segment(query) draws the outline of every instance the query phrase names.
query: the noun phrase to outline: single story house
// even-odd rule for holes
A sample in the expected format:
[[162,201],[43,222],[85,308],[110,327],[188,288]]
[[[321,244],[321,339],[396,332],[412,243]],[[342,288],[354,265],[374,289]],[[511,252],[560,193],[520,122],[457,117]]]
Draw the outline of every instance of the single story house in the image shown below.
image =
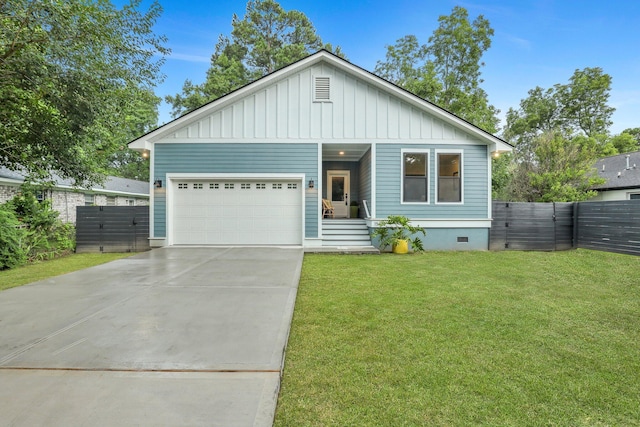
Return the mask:
[[[508,143],[435,105],[329,52],[322,50],[192,111],[132,141],[128,146],[149,156],[152,182],[150,232],[151,246],[192,245],[300,245],[306,248],[341,244],[335,235],[351,221],[362,223],[366,232],[389,215],[406,215],[417,225],[427,229],[425,249],[487,249],[492,218],[491,205],[491,156],[513,149]],[[359,206],[361,219],[350,219],[349,205],[355,201]],[[323,198],[331,202],[334,212],[323,219]],[[351,241],[349,236],[343,236],[343,243]]]
[[636,151],[603,158],[598,160],[595,165],[598,175],[606,180],[605,183],[594,187],[593,189],[598,191],[598,195],[590,200],[597,201],[628,200],[635,199],[640,199],[640,151]]
[[[72,181],[54,177],[54,185],[46,190],[37,193],[37,197],[42,200],[47,199],[51,200],[52,208],[60,213],[59,218],[64,222],[76,224],[76,207],[89,205],[104,206],[144,206],[149,205],[149,182],[109,176],[102,185],[97,185],[90,188],[78,188],[73,185]],[[19,173],[0,166],[0,204],[12,199],[20,191],[20,187],[24,182],[25,176]]]

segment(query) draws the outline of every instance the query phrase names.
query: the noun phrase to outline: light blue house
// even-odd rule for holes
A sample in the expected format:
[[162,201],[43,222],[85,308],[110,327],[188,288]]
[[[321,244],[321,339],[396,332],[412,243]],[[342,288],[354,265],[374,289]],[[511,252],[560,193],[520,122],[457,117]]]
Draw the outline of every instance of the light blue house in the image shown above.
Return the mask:
[[[131,142],[129,147],[148,153],[151,164],[151,246],[184,245],[298,245],[309,247],[370,244],[366,229],[391,214],[407,215],[416,224],[428,229],[425,249],[487,249],[491,224],[491,156],[513,148],[505,142],[446,111],[326,51],[319,52],[262,78],[181,117]],[[359,204],[361,220],[339,221],[350,217],[349,204],[355,201]],[[322,198],[331,200],[334,209],[333,218],[323,218]],[[365,232],[357,230],[361,223]]]

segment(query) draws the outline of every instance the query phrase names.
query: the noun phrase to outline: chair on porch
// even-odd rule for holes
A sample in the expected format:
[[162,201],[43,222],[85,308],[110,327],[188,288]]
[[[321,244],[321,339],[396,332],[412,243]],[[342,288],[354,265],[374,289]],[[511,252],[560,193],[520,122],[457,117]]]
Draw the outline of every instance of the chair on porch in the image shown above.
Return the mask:
[[328,218],[326,217],[334,218],[334,208],[330,200],[322,198],[323,212],[323,218]]

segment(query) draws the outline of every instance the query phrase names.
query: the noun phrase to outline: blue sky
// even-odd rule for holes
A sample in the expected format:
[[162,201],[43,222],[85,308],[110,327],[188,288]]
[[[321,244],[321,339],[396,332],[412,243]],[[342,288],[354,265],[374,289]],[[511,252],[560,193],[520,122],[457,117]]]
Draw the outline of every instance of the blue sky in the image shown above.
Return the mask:
[[[384,59],[387,45],[408,34],[415,34],[421,43],[425,43],[436,27],[439,15],[449,15],[455,5],[468,9],[471,20],[481,14],[488,19],[495,32],[491,47],[485,54],[482,75],[490,103],[501,110],[501,126],[504,114],[511,107],[516,107],[529,90],[537,86],[548,88],[557,83],[566,83],[575,70],[587,67],[601,67],[613,80],[609,104],[614,107],[612,133],[618,133],[626,128],[640,126],[640,2],[629,0],[550,0],[528,1],[495,0],[479,1],[421,0],[370,1],[360,0],[330,1],[310,1],[280,0],[284,10],[299,9],[311,20],[323,41],[340,46],[352,63],[371,71],[378,60]],[[167,79],[156,90],[156,94],[162,97],[180,92],[186,78],[196,83],[202,83],[219,34],[230,35],[232,15],[244,16],[246,0],[159,0],[165,11],[155,26],[156,33],[167,35],[172,52],[163,69]],[[163,103],[160,112],[160,124],[171,120],[169,105]],[[150,0],[144,0],[143,7],[148,6]]]

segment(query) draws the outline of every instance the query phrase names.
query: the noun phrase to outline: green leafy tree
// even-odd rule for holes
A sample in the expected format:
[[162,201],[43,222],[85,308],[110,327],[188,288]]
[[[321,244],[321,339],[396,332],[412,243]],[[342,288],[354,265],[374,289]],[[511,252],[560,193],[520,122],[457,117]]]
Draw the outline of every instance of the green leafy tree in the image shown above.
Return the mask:
[[566,85],[556,85],[556,91],[558,99],[558,103],[561,107],[560,116],[563,120],[564,127],[576,132],[582,133],[588,136],[595,136],[599,134],[606,134],[612,123],[611,117],[615,109],[608,105],[612,78],[599,67],[592,68],[588,67],[582,70],[576,70]]
[[580,135],[568,140],[561,132],[555,131],[543,133],[535,138],[535,142],[532,146],[532,156],[528,158],[518,158],[516,153],[516,165],[509,186],[509,199],[516,201],[539,202],[564,202],[585,200],[594,196],[593,186],[605,182],[602,178],[598,177],[593,166],[599,151],[599,143],[595,138]]
[[629,138],[624,136],[610,137],[609,132],[613,110],[608,104],[611,82],[611,78],[599,67],[575,71],[567,84],[557,84],[548,89],[537,87],[528,92],[528,97],[521,101],[518,109],[510,108],[506,115],[506,124],[503,134],[504,138],[515,145],[510,183],[502,182],[501,194],[510,200],[551,201],[584,200],[592,195],[589,189],[594,183],[593,166],[599,157],[617,154],[619,150],[628,148]]
[[607,142],[616,150],[613,154],[630,152],[637,151],[639,147],[636,138],[632,135],[625,132],[620,133],[620,134],[612,136]]
[[585,135],[589,137],[594,137],[607,134],[611,123],[611,116],[615,109],[607,105],[610,94],[611,86],[611,77],[603,73],[603,69],[595,67],[575,71],[567,84],[556,84],[553,88],[545,89],[538,87],[528,92],[528,97],[522,100],[518,109],[510,108],[506,115],[506,126],[503,134],[505,138],[518,146],[529,144],[532,139],[544,133],[552,131],[560,131],[565,137],[570,138],[577,135]]
[[146,12],[138,11],[141,0],[134,0],[119,10],[107,0],[71,0],[63,1],[15,0],[0,2],[0,124],[0,164],[14,170],[21,169],[36,178],[48,178],[51,172],[83,184],[98,181],[105,171],[109,157],[121,142],[116,136],[127,126],[127,116],[136,105],[142,90],[149,90],[160,81],[161,56],[169,52],[163,45],[165,39],[154,34],[151,30],[162,9],[155,1]]
[[[634,139],[635,143],[635,148],[630,143],[629,145],[625,144],[621,144],[624,148],[624,150],[620,149],[618,150],[622,153],[623,152],[635,151],[640,150],[640,127],[636,128],[628,128],[622,131],[621,135],[630,135]],[[615,142],[614,145],[619,146],[615,144]]]
[[303,58],[314,52],[323,48],[333,52],[340,56],[344,56],[339,46],[335,48],[329,44],[323,44],[312,23],[302,12],[294,10],[286,11],[275,0],[250,0],[247,4],[245,16],[241,19],[233,14],[231,38],[221,34],[211,59],[211,66],[207,72],[205,83],[195,84],[190,80],[185,81],[181,93],[174,96],[168,96],[164,99],[172,106],[172,116],[177,117],[186,112],[195,109],[232,91],[254,80]]
[[467,11],[464,7],[455,6],[450,16],[439,16],[439,26],[425,45],[421,45],[415,36],[409,35],[398,40],[394,46],[387,46],[386,61],[378,61],[375,70],[376,74],[440,106],[491,133],[496,132],[498,124],[497,109],[489,104],[487,94],[480,86],[483,81],[481,78],[482,56],[491,46],[491,37],[495,34],[488,20],[481,15],[471,22]]
[[128,148],[127,143],[136,138],[151,131],[157,126],[158,118],[158,108],[161,98],[157,97],[151,90],[145,89],[140,89],[136,97],[133,99],[129,109],[124,117],[124,125],[119,129],[117,134],[112,135],[114,142],[118,144],[118,148],[113,152],[109,158],[108,171],[109,175],[117,176],[145,181],[149,181],[149,161],[138,152]]

